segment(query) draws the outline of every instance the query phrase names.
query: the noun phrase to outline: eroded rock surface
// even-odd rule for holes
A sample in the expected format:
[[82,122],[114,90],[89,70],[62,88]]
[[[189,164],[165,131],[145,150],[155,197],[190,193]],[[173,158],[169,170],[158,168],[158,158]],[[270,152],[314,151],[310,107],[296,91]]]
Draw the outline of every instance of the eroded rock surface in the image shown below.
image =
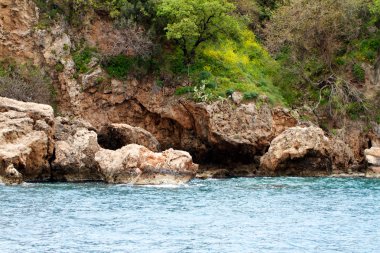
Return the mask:
[[100,171],[102,173],[104,180],[109,183],[135,184],[139,185],[144,184],[152,185],[163,184],[178,184],[185,183],[195,177],[198,166],[192,162],[192,158],[187,152],[170,149],[160,153],[155,153],[142,146],[134,144],[131,144],[115,151],[103,149],[96,154],[95,160],[99,163]]
[[35,43],[34,28],[38,22],[38,12],[35,4],[33,0],[1,0],[0,7],[0,58],[7,58],[12,57],[18,61],[24,61],[31,60],[38,64],[41,58]]
[[0,183],[2,183],[8,185],[20,184],[23,182],[23,178],[21,173],[20,173],[14,168],[13,164],[9,164],[5,169],[1,170],[0,171]]
[[54,144],[53,135],[54,118],[52,106],[32,103],[26,103],[6,98],[0,97],[0,174],[6,174],[5,170],[15,170],[22,174],[23,181],[45,181],[50,179],[50,168],[49,159],[53,153]]
[[100,181],[101,179],[95,159],[95,154],[101,149],[97,141],[97,134],[88,122],[77,120],[71,120],[60,117],[56,119],[56,132],[55,136],[56,140],[55,147],[55,155],[54,160],[52,163],[52,180],[59,181],[77,182],[84,181]]
[[103,148],[114,150],[121,148],[129,144],[138,144],[146,147],[151,150],[155,152],[160,151],[160,144],[157,140],[152,134],[145,130],[139,127],[133,127],[129,125],[125,124],[111,124],[103,127],[100,131],[98,135],[98,141]]
[[365,153],[366,160],[369,166],[366,173],[366,177],[373,177],[380,178],[380,147],[371,147],[370,149],[366,149],[364,153]]
[[324,134],[323,129],[312,126],[310,127],[296,127],[287,129],[273,140],[268,151],[261,159],[261,163],[260,168],[263,173],[274,176],[323,176],[330,175],[333,169],[334,161],[333,157],[331,156],[332,150],[330,141]]

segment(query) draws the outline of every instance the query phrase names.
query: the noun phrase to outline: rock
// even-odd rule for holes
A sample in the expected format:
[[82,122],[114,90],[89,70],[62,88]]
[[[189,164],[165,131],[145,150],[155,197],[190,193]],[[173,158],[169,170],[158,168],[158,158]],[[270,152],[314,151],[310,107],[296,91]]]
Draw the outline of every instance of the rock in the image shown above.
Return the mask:
[[367,169],[365,176],[369,178],[380,178],[380,167],[371,167]]
[[89,123],[79,120],[67,120],[69,119],[59,117],[56,121],[56,132],[55,136],[56,140],[55,149],[55,158],[52,164],[52,180],[57,181],[79,182],[84,181],[101,181],[101,176],[98,171],[97,163],[95,160],[95,154],[101,149],[97,141],[97,134]]
[[34,35],[34,31],[38,21],[38,12],[34,0],[1,0],[0,11],[0,59],[7,59],[12,58],[20,62],[33,61],[36,65],[42,61],[38,47],[36,45],[36,39]]
[[192,162],[192,158],[187,152],[170,149],[160,153],[155,153],[142,146],[135,144],[131,144],[115,151],[103,149],[96,153],[95,159],[99,164],[100,171],[104,179],[108,183],[117,183],[143,185],[176,184],[185,183],[195,177],[198,166]]
[[32,103],[27,103],[0,97],[0,166],[0,174],[6,174],[5,170],[13,170],[12,167],[22,174],[23,181],[45,181],[50,179],[50,165],[48,160],[52,156],[54,145],[53,134],[54,118],[52,106]]
[[63,33],[62,35],[54,39],[56,40],[49,45],[45,45],[46,47],[43,53],[44,57],[48,64],[53,65],[59,62],[62,58],[67,57],[70,55],[71,42],[70,38],[67,34]]
[[380,178],[380,147],[371,147],[370,149],[366,149],[364,152],[366,160],[368,164],[368,168],[366,172],[366,177],[373,177]]
[[104,74],[102,68],[99,66],[89,73],[81,75],[82,82],[81,80],[82,86],[82,88],[85,90],[93,87],[99,85],[98,81],[102,79]]
[[102,147],[108,149],[115,150],[123,147],[129,144],[138,144],[144,146],[149,149],[156,152],[160,150],[160,144],[157,140],[152,134],[145,130],[139,127],[133,127],[129,125],[125,124],[111,124],[103,127],[100,131],[98,137],[99,142]]
[[349,146],[348,144],[338,138],[332,138],[330,141],[330,157],[332,158],[333,166],[333,173],[339,174],[346,173],[352,174],[353,172],[357,172],[361,170],[361,166],[358,164],[354,154],[352,150]]
[[243,93],[239,92],[233,92],[231,97],[233,102],[238,105],[239,104],[243,101],[244,95],[243,97]]
[[286,130],[272,141],[269,150],[261,159],[260,169],[264,172],[264,174],[275,176],[317,176],[330,175],[332,171],[332,159],[330,156],[330,143],[328,139],[321,128],[313,127],[294,127]]
[[373,147],[369,149],[366,149],[364,152],[366,159],[368,163],[369,164],[373,166],[380,166],[380,147]]
[[0,183],[3,183],[7,185],[21,184],[23,182],[23,178],[21,173],[20,173],[14,168],[13,164],[10,164],[3,170],[0,169]]

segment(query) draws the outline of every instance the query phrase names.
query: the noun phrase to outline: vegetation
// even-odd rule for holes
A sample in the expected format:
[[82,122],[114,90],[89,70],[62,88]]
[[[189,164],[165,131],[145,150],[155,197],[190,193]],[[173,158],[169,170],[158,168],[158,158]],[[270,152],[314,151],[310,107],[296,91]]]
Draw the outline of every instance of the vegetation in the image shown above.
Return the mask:
[[[345,118],[358,119],[374,119],[379,116],[371,112],[377,111],[380,105],[364,95],[363,85],[369,80],[366,75],[368,66],[380,66],[380,0],[323,0],[317,1],[301,0],[92,0],[35,0],[42,11],[41,19],[42,23],[41,27],[46,27],[59,17],[63,17],[74,26],[80,26],[82,18],[96,15],[114,21],[114,26],[104,28],[105,36],[112,36],[112,32],[117,28],[118,32],[112,39],[114,45],[107,55],[100,55],[95,49],[82,46],[72,53],[78,74],[87,73],[93,57],[97,57],[111,78],[125,79],[131,76],[138,77],[153,76],[160,86],[175,86],[177,95],[186,95],[195,100],[207,102],[222,97],[227,97],[236,91],[243,92],[245,100],[256,100],[263,94],[274,104],[281,104],[296,108],[306,105],[321,119],[331,120]],[[62,71],[62,65],[56,65],[56,71]],[[336,125],[343,121],[336,120]]]
[[42,69],[39,69],[31,64],[27,64],[19,65],[11,61],[0,61],[0,96],[6,97],[27,102],[33,102],[46,104],[55,105],[55,91],[50,78],[46,75]]
[[182,50],[184,58],[184,64],[187,65],[193,63],[196,53],[197,48],[204,42],[217,38],[219,34],[224,33],[233,35],[237,24],[236,20],[230,15],[235,6],[226,0],[162,0],[158,7],[158,16],[164,16],[168,22],[165,28],[167,38],[175,41]]

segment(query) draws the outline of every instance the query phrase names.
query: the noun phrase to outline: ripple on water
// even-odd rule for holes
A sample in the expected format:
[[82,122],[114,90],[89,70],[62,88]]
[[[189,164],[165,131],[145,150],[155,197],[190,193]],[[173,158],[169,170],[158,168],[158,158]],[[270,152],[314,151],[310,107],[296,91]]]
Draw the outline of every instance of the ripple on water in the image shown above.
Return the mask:
[[193,181],[188,184],[178,186],[170,185],[155,187],[120,185],[110,185],[98,183],[70,184],[26,184],[10,187],[0,186],[0,252],[175,252],[380,252],[380,180],[372,179],[308,178],[253,178],[244,179]]

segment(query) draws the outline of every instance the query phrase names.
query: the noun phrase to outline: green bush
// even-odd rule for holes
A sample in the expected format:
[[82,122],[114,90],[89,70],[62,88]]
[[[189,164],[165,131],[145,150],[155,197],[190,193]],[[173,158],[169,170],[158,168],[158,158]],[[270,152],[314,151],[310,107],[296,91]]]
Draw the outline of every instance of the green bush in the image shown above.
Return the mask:
[[194,88],[190,86],[186,86],[184,87],[180,87],[176,89],[175,94],[176,95],[182,95],[186,94],[191,93],[194,91]]
[[88,65],[91,61],[92,58],[96,55],[96,51],[94,48],[86,47],[82,49],[75,52],[74,52],[73,56],[73,60],[75,64],[75,67],[78,73],[87,73],[90,69]]
[[259,95],[258,93],[254,92],[245,92],[243,95],[244,99],[247,100],[251,100],[256,99]]
[[117,55],[119,56],[112,57],[103,62],[103,66],[109,75],[114,78],[123,79],[127,78],[127,77],[129,73],[136,63],[136,59],[134,58],[128,57],[124,55]]
[[57,63],[55,66],[55,70],[58,72],[63,72],[64,68],[64,65],[60,63]]
[[354,76],[357,81],[364,82],[365,80],[365,71],[360,64],[355,63],[353,66],[353,70],[352,68],[353,74]]

